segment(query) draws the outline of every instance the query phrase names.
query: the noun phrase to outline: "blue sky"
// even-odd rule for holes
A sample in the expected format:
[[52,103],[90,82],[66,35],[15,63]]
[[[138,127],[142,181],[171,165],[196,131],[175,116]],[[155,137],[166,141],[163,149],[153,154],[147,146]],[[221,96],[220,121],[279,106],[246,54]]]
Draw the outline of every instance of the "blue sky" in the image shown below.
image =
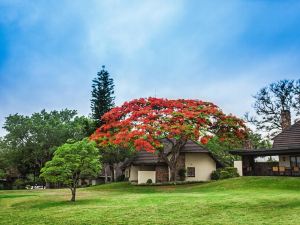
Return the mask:
[[300,77],[300,1],[258,0],[230,1],[201,1],[197,0],[179,1],[174,0],[124,1],[111,0],[79,1],[53,1],[0,0],[0,123],[2,127],[5,116],[15,113],[28,114],[45,109],[49,110],[66,108],[77,109],[80,114],[88,115],[90,111],[90,103],[91,81],[104,63],[114,79],[117,105],[134,98],[152,96],[172,98],[196,98],[214,102],[226,112],[242,116],[246,111],[250,111],[253,100],[252,96],[262,87],[272,82],[282,79],[295,79]]

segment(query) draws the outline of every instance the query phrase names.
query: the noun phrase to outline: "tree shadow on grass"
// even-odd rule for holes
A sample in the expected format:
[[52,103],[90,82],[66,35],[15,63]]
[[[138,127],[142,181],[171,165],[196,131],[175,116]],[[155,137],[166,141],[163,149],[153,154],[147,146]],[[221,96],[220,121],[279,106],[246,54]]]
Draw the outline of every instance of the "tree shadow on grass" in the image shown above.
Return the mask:
[[36,196],[38,195],[28,194],[7,194],[3,195],[0,195],[0,199],[13,198],[28,197]]
[[45,209],[55,207],[60,207],[71,206],[69,207],[84,205],[92,204],[96,204],[102,202],[103,202],[103,200],[97,199],[79,199],[74,202],[68,201],[67,200],[61,201],[44,201],[37,204],[32,205],[31,208],[36,209]]

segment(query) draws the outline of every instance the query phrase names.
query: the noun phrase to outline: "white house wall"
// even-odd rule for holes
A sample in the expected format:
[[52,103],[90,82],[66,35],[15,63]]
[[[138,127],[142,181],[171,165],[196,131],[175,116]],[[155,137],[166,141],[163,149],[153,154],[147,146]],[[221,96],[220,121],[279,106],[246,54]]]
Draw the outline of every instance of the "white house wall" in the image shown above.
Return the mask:
[[138,172],[139,168],[136,166],[131,165],[130,170],[130,174],[129,181],[137,181],[138,179]]
[[195,177],[186,177],[187,182],[188,181],[206,181],[210,180],[211,174],[215,169],[216,171],[216,162],[212,159],[210,155],[206,153],[186,153],[185,156],[185,165],[187,170],[187,167],[195,167]]
[[156,183],[156,171],[138,171],[138,184],[140,184],[147,183],[148,179],[151,179],[152,181],[152,183]]

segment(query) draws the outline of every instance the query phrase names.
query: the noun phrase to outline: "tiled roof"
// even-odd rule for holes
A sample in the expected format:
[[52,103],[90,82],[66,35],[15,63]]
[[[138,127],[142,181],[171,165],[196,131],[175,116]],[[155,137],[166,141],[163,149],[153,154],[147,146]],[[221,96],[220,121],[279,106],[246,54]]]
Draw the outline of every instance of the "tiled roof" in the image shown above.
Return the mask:
[[[160,158],[159,158],[157,154],[147,152],[144,150],[140,150],[142,151],[137,152],[135,156],[130,159],[127,159],[124,163],[123,167],[131,164],[138,165],[148,165],[165,164],[165,162]],[[209,151],[197,143],[193,141],[189,140],[185,145],[181,152],[184,153],[209,153]],[[165,153],[169,152],[167,145],[165,148]],[[164,143],[168,143],[167,141],[163,141]]]
[[272,139],[274,140],[273,144],[273,148],[281,149],[290,148],[295,148],[300,147],[300,121],[298,121],[289,128],[285,130]]

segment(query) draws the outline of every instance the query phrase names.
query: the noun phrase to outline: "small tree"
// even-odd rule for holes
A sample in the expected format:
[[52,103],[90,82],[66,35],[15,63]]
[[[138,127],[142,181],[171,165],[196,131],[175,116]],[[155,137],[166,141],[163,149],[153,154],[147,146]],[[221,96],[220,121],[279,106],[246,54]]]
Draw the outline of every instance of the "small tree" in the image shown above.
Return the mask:
[[71,201],[75,201],[76,191],[78,184],[80,178],[88,176],[93,177],[97,176],[101,168],[100,161],[99,151],[94,142],[85,139],[74,143],[67,143],[59,147],[55,152],[53,157],[51,161],[47,162],[45,166],[41,171],[41,177],[45,179],[47,182],[54,183],[62,183],[70,188],[72,195]]
[[[171,173],[170,181],[175,181],[176,177],[177,164],[180,153],[188,140],[200,141],[205,146],[211,137],[215,136],[228,141],[235,139],[243,140],[247,134],[247,130],[243,121],[231,115],[226,115],[215,105],[209,102],[205,102],[198,100],[186,100],[184,99],[172,100],[156,98],[143,98],[124,103],[122,106],[114,108],[103,116],[102,119],[105,123],[90,138],[97,141],[101,147],[120,147],[124,149],[130,149],[133,151],[145,150],[159,155],[169,166]],[[170,154],[163,150],[166,146],[169,150]],[[163,138],[166,141],[165,146],[162,142]]]

